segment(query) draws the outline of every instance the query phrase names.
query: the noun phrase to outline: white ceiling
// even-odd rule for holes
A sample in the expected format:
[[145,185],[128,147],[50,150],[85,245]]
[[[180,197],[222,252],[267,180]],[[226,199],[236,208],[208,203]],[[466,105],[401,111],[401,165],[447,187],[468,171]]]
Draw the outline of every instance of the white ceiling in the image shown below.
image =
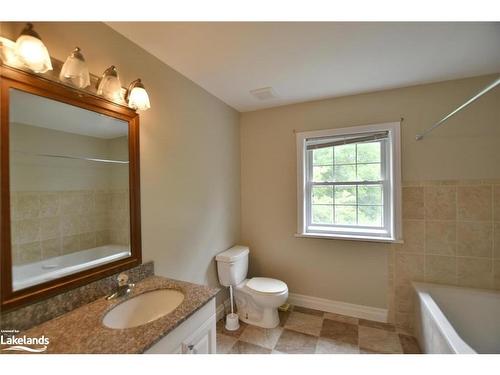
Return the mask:
[[[237,110],[246,111],[304,101],[380,90],[491,73],[500,72],[500,23],[338,23],[300,23],[216,22],[208,23],[184,22],[110,22],[108,25]],[[278,94],[277,98],[264,101],[254,98],[248,91],[269,86]]]
[[61,102],[15,89],[11,89],[9,93],[10,99],[9,112],[10,122],[24,124],[71,133],[100,138],[110,139],[128,135],[128,123],[114,118]]

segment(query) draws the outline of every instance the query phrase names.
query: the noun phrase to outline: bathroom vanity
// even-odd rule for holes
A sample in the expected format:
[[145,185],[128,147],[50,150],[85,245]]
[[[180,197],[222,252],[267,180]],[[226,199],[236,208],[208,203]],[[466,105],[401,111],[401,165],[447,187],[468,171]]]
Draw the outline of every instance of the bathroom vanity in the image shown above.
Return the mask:
[[148,349],[143,353],[150,354],[216,354],[216,327],[215,300],[213,299],[204,306],[185,321]]
[[[151,276],[138,283],[127,296],[109,300],[104,297],[30,329],[19,334],[29,337],[39,337],[43,335],[48,338],[47,353],[116,353],[127,354],[138,353],[161,354],[207,354],[216,353],[216,319],[215,296],[219,290],[204,286],[156,276]],[[169,302],[170,297],[161,291],[171,292],[174,298]],[[167,313],[161,315],[161,309],[166,309]],[[182,294],[182,301],[178,298]]]

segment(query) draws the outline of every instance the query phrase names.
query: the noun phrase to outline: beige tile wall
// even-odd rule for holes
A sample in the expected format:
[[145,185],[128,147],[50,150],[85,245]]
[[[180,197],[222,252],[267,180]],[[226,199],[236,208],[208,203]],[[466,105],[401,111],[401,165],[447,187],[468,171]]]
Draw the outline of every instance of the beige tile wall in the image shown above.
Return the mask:
[[19,265],[108,244],[129,244],[129,209],[128,190],[79,190],[77,191],[46,191],[12,192],[11,197],[11,224],[13,259],[14,264]]
[[467,181],[406,182],[403,188],[403,230],[404,244],[393,245],[389,259],[389,299],[390,317],[402,328],[412,329],[412,313],[413,305],[411,281],[422,281],[471,287],[494,289],[500,289],[500,181],[471,180]]

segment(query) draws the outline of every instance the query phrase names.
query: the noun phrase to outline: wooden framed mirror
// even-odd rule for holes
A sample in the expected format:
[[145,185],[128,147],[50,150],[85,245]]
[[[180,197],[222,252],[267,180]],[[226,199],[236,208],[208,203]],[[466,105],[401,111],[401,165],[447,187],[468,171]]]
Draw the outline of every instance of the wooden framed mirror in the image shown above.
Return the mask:
[[141,263],[140,187],[139,160],[139,116],[131,109],[26,72],[1,65],[1,141],[0,145],[1,165],[1,253],[1,306],[6,310],[53,295],[135,266]]

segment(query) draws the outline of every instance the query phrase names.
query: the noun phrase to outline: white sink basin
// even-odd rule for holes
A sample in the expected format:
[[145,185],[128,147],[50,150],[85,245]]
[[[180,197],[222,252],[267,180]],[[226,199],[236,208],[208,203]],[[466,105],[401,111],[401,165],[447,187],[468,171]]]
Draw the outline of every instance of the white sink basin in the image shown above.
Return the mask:
[[124,302],[119,304],[111,310],[104,316],[103,323],[106,327],[118,329],[130,328],[142,325],[157,319],[167,314],[172,311],[184,301],[184,294],[178,290],[170,289],[160,289],[154,291],[143,293]]

